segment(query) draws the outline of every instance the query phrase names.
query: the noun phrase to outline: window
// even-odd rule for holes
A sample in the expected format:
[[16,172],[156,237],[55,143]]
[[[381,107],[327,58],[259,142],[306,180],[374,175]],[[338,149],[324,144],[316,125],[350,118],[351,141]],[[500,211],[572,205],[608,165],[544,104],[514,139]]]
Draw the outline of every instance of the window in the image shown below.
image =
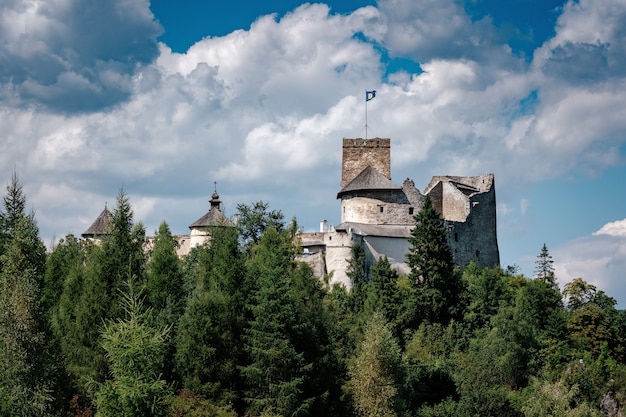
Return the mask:
[[413,215],[414,213],[414,209],[415,208],[411,207],[409,209],[409,215]]
[[379,208],[380,213],[383,213],[384,209],[383,205],[382,207],[381,205]]
[[454,233],[454,238],[455,242],[458,242],[458,233]]

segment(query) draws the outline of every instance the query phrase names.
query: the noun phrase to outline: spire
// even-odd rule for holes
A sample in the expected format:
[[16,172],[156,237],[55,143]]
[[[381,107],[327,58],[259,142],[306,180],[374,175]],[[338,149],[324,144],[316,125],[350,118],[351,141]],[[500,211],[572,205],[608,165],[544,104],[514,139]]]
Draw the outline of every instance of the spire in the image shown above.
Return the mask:
[[211,205],[211,209],[215,208],[214,207],[218,209],[220,208],[221,201],[219,200],[219,196],[217,192],[216,185],[217,184],[215,180],[214,183],[214,192],[211,197],[210,203]]

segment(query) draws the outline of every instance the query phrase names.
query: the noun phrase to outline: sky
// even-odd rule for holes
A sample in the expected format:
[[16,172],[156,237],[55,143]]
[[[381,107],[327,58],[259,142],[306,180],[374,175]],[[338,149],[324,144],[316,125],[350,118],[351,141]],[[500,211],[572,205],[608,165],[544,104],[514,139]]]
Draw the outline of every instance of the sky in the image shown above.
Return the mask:
[[112,209],[120,188],[128,194],[136,219],[152,234],[164,220],[175,234],[188,234],[188,226],[206,212],[216,183],[227,216],[235,215],[237,204],[263,201],[296,221],[306,231],[318,230],[321,219],[338,225],[342,138],[365,137],[365,90],[377,90],[377,96],[367,104],[367,136],[391,138],[392,180],[398,184],[410,177],[422,192],[433,175],[495,175],[499,248],[502,266],[515,265],[530,278],[544,242],[554,258],[557,280],[562,285],[579,276],[616,299],[619,308],[626,308],[626,93],[626,2],[622,0],[371,0],[335,0],[319,4],[288,0],[210,2],[202,0],[107,0],[2,0],[0,10],[0,184],[6,185],[16,171],[46,244],[87,229],[106,205]]

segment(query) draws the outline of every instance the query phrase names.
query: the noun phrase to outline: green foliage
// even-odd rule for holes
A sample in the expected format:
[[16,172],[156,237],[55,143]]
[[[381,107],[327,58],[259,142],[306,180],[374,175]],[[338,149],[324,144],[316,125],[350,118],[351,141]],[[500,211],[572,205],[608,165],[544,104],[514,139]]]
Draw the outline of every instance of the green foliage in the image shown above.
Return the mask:
[[15,172],[3,198],[5,208],[0,214],[0,365],[0,416],[39,416],[53,413],[58,410],[61,396],[60,383],[62,373],[57,364],[58,359],[41,302],[42,287],[44,280],[46,257],[45,248],[39,237],[39,231],[33,213],[27,215],[24,211],[26,200]]
[[360,243],[357,243],[351,246],[351,256],[348,262],[346,273],[351,280],[352,286],[350,293],[350,308],[355,312],[359,312],[363,309],[367,294],[366,290],[368,281],[369,271],[367,264],[364,246]]
[[594,409],[586,402],[580,401],[578,389],[576,385],[568,387],[563,383],[559,381],[556,382],[533,380],[530,390],[530,394],[522,409],[524,417],[599,417],[602,415],[599,411]]
[[241,204],[237,204],[238,218],[237,226],[246,252],[250,252],[251,247],[258,243],[265,231],[272,228],[278,231],[282,231],[285,227],[284,222],[284,214],[279,210],[274,210],[268,211],[270,204],[260,201],[251,205]]
[[549,253],[548,249],[545,242],[542,247],[541,251],[536,262],[535,277],[550,285],[554,288],[558,290],[558,286],[556,282],[556,279],[554,271],[554,261]]
[[184,387],[218,404],[239,403],[237,397],[242,385],[238,376],[237,364],[242,360],[241,337],[246,320],[245,311],[245,301],[251,294],[245,283],[243,257],[239,250],[237,229],[224,227],[213,230],[211,234],[211,246],[204,245],[196,249],[194,265],[189,270],[196,283],[179,324],[177,339],[176,365]]
[[447,244],[445,224],[439,213],[433,207],[428,195],[421,210],[414,217],[416,225],[412,230],[409,240],[410,249],[406,259],[411,270],[410,279],[415,288],[415,307],[416,312],[415,325],[423,321],[446,323],[455,318],[460,318],[462,311],[460,304],[460,300],[463,287],[459,274],[455,272],[451,253]]
[[102,332],[102,345],[106,353],[111,378],[103,382],[93,381],[90,387],[96,407],[96,416],[126,417],[153,416],[166,416],[167,402],[172,390],[161,377],[169,328],[155,329],[146,322],[148,315],[143,306],[140,294],[135,292],[132,281],[128,281],[128,292],[122,293],[123,307],[126,315],[124,319],[109,320]]
[[398,394],[402,383],[403,367],[400,349],[381,314],[375,312],[365,329],[365,336],[354,361],[350,368],[350,386],[354,399],[355,407],[359,415],[365,417],[388,417],[400,415],[403,405]]
[[313,366],[307,362],[304,353],[296,349],[293,330],[301,325],[295,301],[290,290],[290,281],[294,266],[292,259],[291,241],[288,236],[273,229],[268,229],[254,248],[248,271],[258,281],[258,290],[250,307],[253,317],[244,339],[246,351],[251,362],[240,370],[246,381],[245,397],[251,412],[258,413],[265,411],[289,416],[306,414],[312,402],[311,398],[306,397],[304,387],[307,375]]
[[48,256],[46,262],[46,267],[44,279],[44,284],[42,292],[42,308],[50,314],[58,302],[61,296],[65,279],[76,266],[84,262],[85,258],[81,241],[72,235],[67,235],[65,239],[61,239],[54,247],[52,251]]

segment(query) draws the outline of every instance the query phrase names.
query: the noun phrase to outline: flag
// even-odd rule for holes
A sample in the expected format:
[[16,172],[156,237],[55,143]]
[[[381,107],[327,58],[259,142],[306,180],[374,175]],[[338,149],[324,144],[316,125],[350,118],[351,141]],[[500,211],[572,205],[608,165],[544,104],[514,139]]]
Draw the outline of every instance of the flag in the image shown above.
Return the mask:
[[372,100],[376,95],[376,91],[374,90],[370,91],[366,91],[366,102]]

